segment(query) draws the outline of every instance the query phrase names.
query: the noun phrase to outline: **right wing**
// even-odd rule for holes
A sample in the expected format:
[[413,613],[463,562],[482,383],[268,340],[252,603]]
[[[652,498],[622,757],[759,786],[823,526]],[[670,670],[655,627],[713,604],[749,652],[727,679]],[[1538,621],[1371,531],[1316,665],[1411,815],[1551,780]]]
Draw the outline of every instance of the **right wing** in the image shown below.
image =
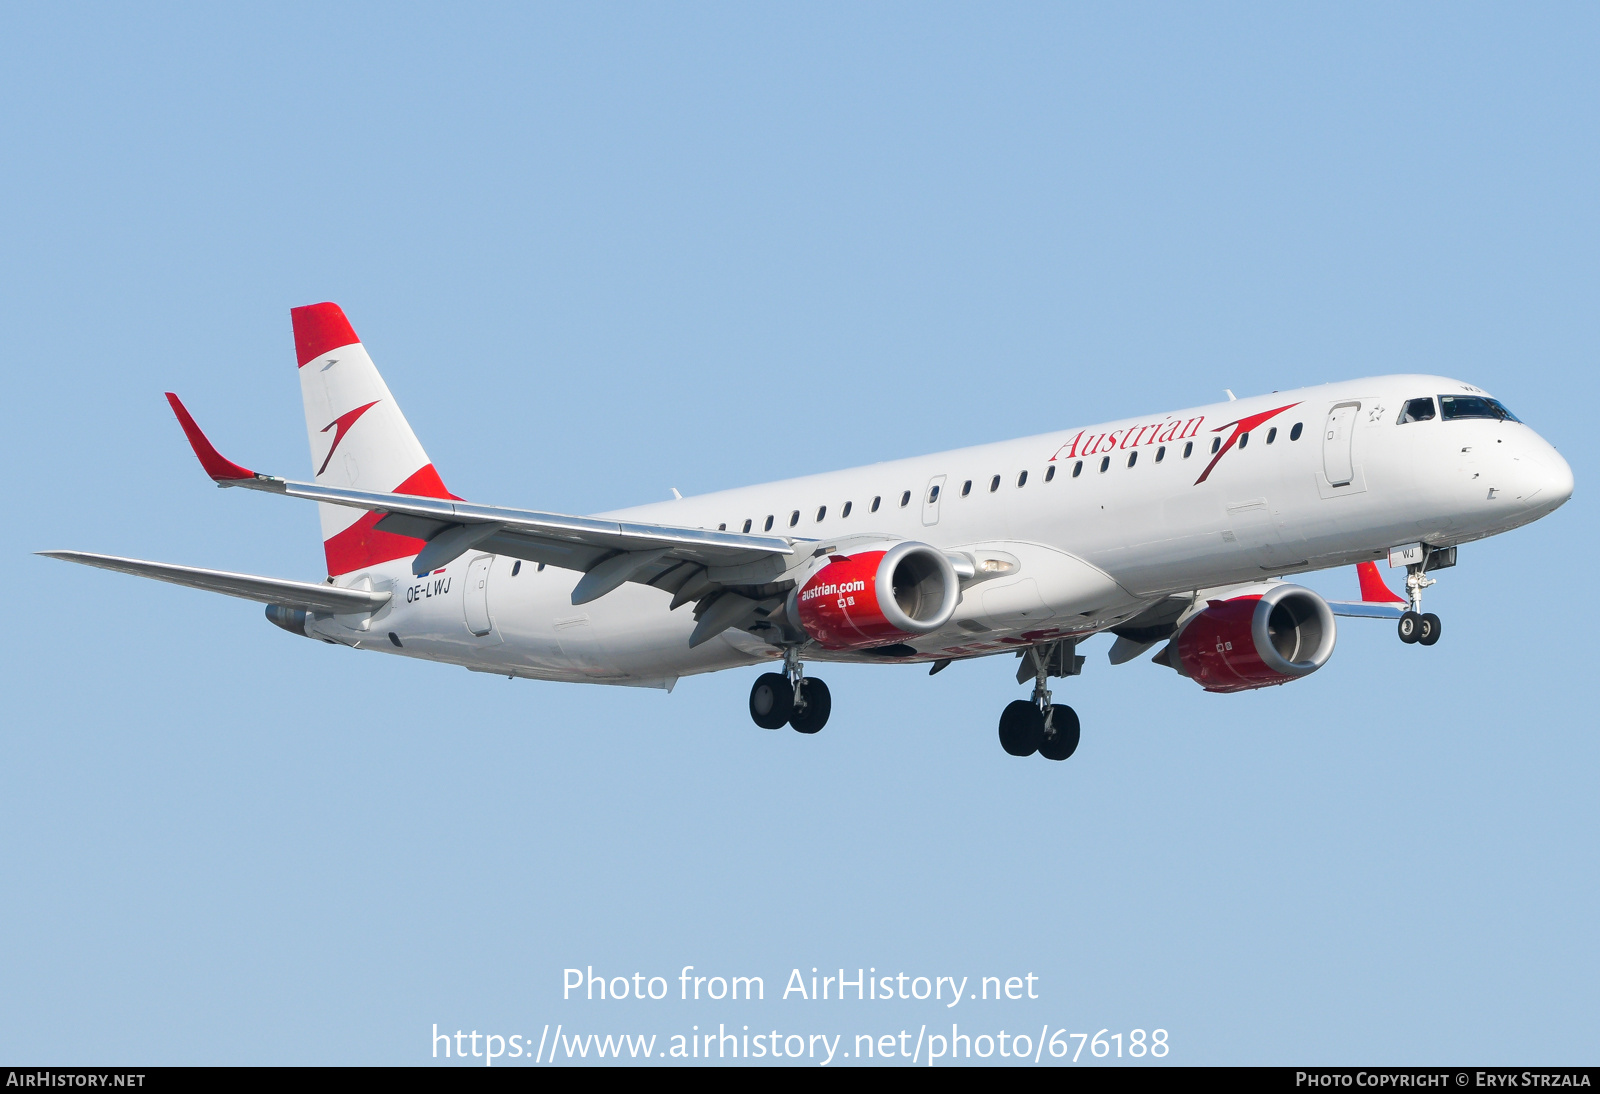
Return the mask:
[[1399,619],[1410,603],[1395,594],[1388,588],[1374,562],[1367,561],[1357,564],[1358,579],[1362,597],[1361,601],[1328,601],[1329,606],[1335,615],[1364,618]]
[[391,592],[371,592],[307,582],[262,577],[208,569],[69,550],[49,550],[36,552],[44,556],[224,594],[264,603],[328,614],[353,614],[375,612],[391,599]]

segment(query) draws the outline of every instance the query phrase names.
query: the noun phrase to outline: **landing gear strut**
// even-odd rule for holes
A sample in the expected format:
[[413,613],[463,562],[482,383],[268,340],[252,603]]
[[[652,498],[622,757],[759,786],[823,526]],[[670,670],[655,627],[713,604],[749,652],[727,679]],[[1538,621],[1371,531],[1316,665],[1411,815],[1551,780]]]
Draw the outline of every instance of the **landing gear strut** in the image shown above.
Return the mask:
[[760,728],[776,730],[787,723],[800,733],[813,734],[825,727],[831,712],[831,696],[827,687],[819,678],[805,678],[797,649],[791,647],[785,650],[785,673],[763,673],[752,687],[749,704],[752,719]]
[[[1398,625],[1398,633],[1402,643],[1432,646],[1439,640],[1441,633],[1441,621],[1435,613],[1422,613],[1422,591],[1437,581],[1426,576],[1429,560],[1434,551],[1425,548],[1424,562],[1407,565],[1406,589],[1411,608],[1403,613]],[[1453,564],[1453,549],[1448,563]]]
[[[1076,712],[1069,706],[1053,704],[1047,678],[1052,675],[1067,676],[1076,674],[1081,662],[1075,655],[1075,641],[1066,640],[1032,647],[1025,656],[1030,660],[1036,682],[1031,700],[1015,700],[1004,709],[999,724],[999,737],[1003,749],[1010,755],[1025,756],[1037,753],[1051,760],[1065,760],[1075,752],[1080,739],[1080,723]],[[1026,664],[1018,674],[1020,682],[1026,679]]]

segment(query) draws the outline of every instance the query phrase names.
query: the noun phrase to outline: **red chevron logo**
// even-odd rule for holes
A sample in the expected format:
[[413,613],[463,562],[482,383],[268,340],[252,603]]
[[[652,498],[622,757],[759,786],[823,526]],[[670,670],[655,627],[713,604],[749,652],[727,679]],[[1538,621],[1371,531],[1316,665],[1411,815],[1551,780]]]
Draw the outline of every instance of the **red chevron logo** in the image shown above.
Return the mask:
[[1241,435],[1252,430],[1278,414],[1299,404],[1295,403],[1246,417],[1215,428],[1211,431],[1218,433],[1233,426],[1233,432],[1217,452],[1195,483],[1196,486],[1205,481],[1218,462],[1235,444]]
[[316,473],[318,478],[323,474],[330,462],[333,454],[352,425],[368,410],[380,400],[374,401],[343,414],[321,430],[324,434],[330,430],[336,430],[333,442],[322,465]]

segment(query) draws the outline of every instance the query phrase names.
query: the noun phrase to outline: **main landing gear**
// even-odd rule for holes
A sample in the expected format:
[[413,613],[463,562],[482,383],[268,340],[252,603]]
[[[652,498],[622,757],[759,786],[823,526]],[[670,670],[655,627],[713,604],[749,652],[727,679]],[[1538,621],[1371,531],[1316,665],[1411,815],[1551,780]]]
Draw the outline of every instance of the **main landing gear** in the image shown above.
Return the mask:
[[827,686],[819,679],[805,677],[797,652],[791,648],[785,652],[785,673],[763,673],[752,687],[749,702],[751,718],[761,728],[775,730],[788,723],[798,732],[812,734],[822,730],[831,714],[831,697]]
[[[1441,634],[1441,623],[1437,614],[1421,612],[1422,591],[1437,582],[1426,576],[1430,559],[1435,552],[1427,549],[1422,563],[1408,565],[1406,583],[1407,593],[1411,608],[1402,614],[1398,624],[1398,635],[1403,643],[1430,646],[1438,642]],[[1447,565],[1455,563],[1452,548]]]
[[[1075,752],[1080,740],[1080,723],[1076,712],[1069,706],[1053,704],[1047,682],[1050,675],[1068,676],[1076,674],[1079,662],[1074,653],[1075,644],[1067,641],[1031,648],[1026,655],[1031,661],[1035,677],[1034,691],[1031,700],[1015,700],[1004,709],[999,722],[999,737],[1002,748],[1010,755],[1022,757],[1036,753],[1052,760],[1065,760]],[[1026,664],[1018,676],[1025,680]]]

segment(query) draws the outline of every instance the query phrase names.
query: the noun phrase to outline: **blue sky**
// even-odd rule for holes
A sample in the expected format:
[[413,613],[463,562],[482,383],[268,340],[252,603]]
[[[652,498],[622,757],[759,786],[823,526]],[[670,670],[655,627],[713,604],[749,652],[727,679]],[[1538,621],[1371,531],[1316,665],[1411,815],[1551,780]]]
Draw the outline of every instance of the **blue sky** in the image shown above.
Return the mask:
[[[965,1013],[973,1029],[1169,1030],[1175,1063],[1593,1062],[1597,1046],[1595,639],[1585,595],[1593,516],[1600,19],[1591,6],[880,6],[484,7],[13,8],[0,39],[0,353],[11,394],[0,406],[13,501],[0,537],[11,571],[0,662],[8,708],[0,734],[0,1056],[15,1062],[422,1062],[432,1026],[538,1036],[540,1028],[669,1034],[724,1024],[853,1036],[950,1021],[924,1003],[807,1005],[773,998],[794,967],[1039,977],[1039,998]],[[312,509],[209,486],[160,397],[177,389],[227,453],[253,467],[308,471],[287,308],[327,298],[344,305],[451,489],[475,500],[582,513],[1103,420],[1321,381],[1400,370],[1440,371],[1489,388],[1563,451],[1577,475],[1575,500],[1543,523],[1463,550],[1428,601],[1446,622],[1438,647],[1400,647],[1388,625],[1348,623],[1330,666],[1290,688],[1217,697],[1145,662],[1111,668],[1097,639],[1085,674],[1057,692],[1083,716],[1084,743],[1069,764],[1007,758],[994,741],[1014,662],[827,670],[835,715],[817,738],[755,730],[743,709],[754,670],[683,681],[672,695],[496,679],[295,641],[249,604],[38,559],[30,551],[65,546],[315,580],[324,572]],[[564,967],[675,977],[684,966],[766,978],[759,1005],[561,1001]],[[1353,573],[1308,578],[1326,593],[1353,593]]]

